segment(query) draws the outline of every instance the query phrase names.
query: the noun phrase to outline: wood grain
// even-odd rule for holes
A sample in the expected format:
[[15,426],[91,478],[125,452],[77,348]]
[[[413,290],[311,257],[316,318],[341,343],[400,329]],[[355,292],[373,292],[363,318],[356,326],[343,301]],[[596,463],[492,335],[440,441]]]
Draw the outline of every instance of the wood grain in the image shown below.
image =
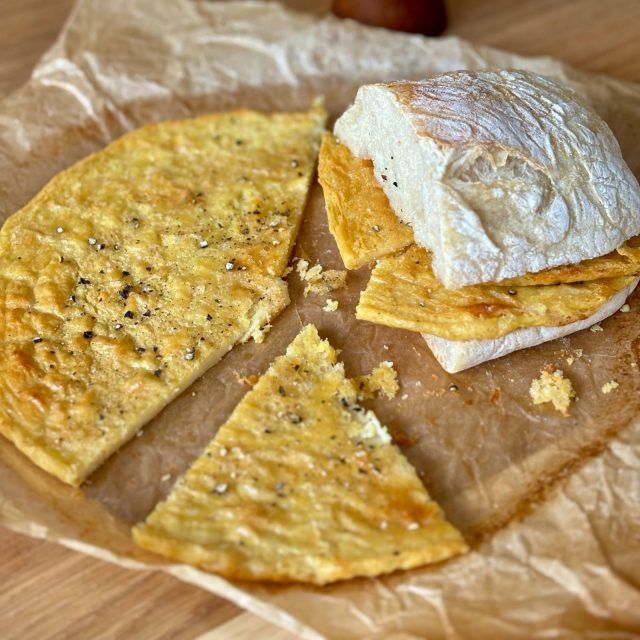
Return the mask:
[[[84,639],[126,638],[131,640],[159,638],[223,640],[288,639],[293,637],[224,601],[163,574],[130,571],[69,551],[51,543],[37,541],[0,529],[0,636],[3,640]],[[474,42],[503,48],[527,55],[552,55],[586,70],[607,73],[626,80],[640,82],[640,2],[636,0],[577,0],[569,2],[554,0],[449,0],[449,34],[457,34]],[[73,0],[0,0],[0,96],[16,88],[28,78],[31,68],[53,41],[72,7]],[[307,6],[317,12],[319,3],[309,0]],[[290,0],[298,7],[305,7],[305,0]]]

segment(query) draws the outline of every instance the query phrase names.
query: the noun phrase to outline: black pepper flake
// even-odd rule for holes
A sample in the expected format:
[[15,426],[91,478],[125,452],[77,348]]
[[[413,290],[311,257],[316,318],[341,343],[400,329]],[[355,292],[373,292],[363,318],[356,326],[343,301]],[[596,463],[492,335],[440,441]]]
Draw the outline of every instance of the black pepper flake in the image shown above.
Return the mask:
[[43,340],[44,339],[40,337],[36,337],[32,339],[32,342],[35,344],[41,343]]
[[285,390],[283,386],[279,386],[278,391],[278,392],[281,396],[285,396],[286,394]]
[[266,428],[262,431],[266,434],[271,434],[272,432],[273,431],[267,428]]
[[123,274],[121,275],[125,277],[130,275],[130,272],[126,270],[123,270],[121,273]]
[[83,336],[85,339],[89,339],[93,338],[93,331],[89,330],[83,332]]
[[235,142],[236,145],[239,146],[243,144],[243,141],[238,139],[236,139]]
[[81,277],[80,278],[78,282],[78,283],[82,285],[87,285],[91,284],[91,281],[88,279]]
[[457,385],[454,383],[453,383],[449,385],[448,389],[452,392],[457,392],[459,389],[458,385]]
[[207,314],[206,318],[209,322],[210,321],[212,320],[212,316],[209,314]]
[[124,313],[124,317],[131,319],[135,316],[134,315],[133,311],[129,310]]
[[385,181],[387,180],[387,176],[385,174],[381,174],[381,178]]
[[98,245],[98,249],[100,250],[104,250],[106,246],[106,244],[105,243],[101,243]]
[[151,316],[151,312],[152,311],[149,310],[145,311],[142,315],[145,317],[149,317]]
[[138,347],[137,346],[136,351],[141,354],[145,352],[147,350],[143,347]]
[[129,294],[133,287],[129,284],[125,285],[119,292],[120,299],[121,298],[125,300],[128,298]]
[[161,377],[162,373],[162,370],[160,369],[156,369],[153,373],[155,377]]
[[395,181],[392,183],[394,187],[398,187],[398,185],[397,181]]

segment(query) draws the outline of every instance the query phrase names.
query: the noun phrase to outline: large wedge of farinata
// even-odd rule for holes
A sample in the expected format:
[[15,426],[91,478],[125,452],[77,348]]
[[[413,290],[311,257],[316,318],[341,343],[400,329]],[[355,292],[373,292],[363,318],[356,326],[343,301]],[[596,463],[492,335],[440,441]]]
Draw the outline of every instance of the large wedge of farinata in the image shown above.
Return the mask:
[[0,431],[37,464],[69,484],[78,484],[156,413],[239,341],[245,341],[289,302],[286,285],[281,279],[301,218],[315,163],[325,116],[322,108],[300,113],[264,114],[247,110],[151,125],[129,134],[56,176],[33,200],[6,222],[0,233]]
[[431,270],[431,253],[413,244],[404,252],[380,259],[372,272],[370,280],[362,294],[356,312],[357,318],[389,326],[417,331],[452,340],[483,340],[501,337],[519,328],[547,326],[563,326],[589,317],[618,293],[635,281],[633,276],[606,278],[578,283],[564,283],[553,285],[539,285],[511,286],[487,284],[463,287],[455,290],[446,289]]
[[193,564],[237,580],[304,581],[320,584],[357,576],[371,576],[440,561],[467,550],[461,534],[445,520],[439,506],[431,500],[411,465],[391,442],[389,434],[373,414],[356,403],[355,385],[345,378],[343,367],[329,343],[320,339],[314,326],[307,326],[246,395],[200,457],[174,487],[170,495],[133,532],[137,544],[168,557]]

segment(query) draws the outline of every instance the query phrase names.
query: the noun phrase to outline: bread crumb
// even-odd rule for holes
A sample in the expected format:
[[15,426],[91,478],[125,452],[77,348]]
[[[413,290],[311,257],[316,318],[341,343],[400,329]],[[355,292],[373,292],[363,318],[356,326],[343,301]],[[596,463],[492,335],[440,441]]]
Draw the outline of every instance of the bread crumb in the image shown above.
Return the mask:
[[603,329],[601,325],[599,324],[594,324],[594,325],[590,327],[590,331],[595,333],[599,332],[603,332]]
[[555,409],[565,416],[569,415],[568,410],[572,400],[575,396],[571,381],[564,377],[564,373],[560,368],[552,372],[550,368],[541,371],[540,377],[532,381],[529,391],[531,397],[534,404],[552,403]]
[[164,474],[161,478],[161,481],[164,482],[169,481],[171,478],[171,474],[167,473],[168,474]]
[[620,308],[620,310],[621,312],[626,313],[630,312],[630,305],[626,303]]
[[343,287],[346,285],[347,271],[329,270],[324,271],[322,266],[318,264],[310,268],[308,260],[300,259],[297,264],[296,269],[302,281],[307,283],[303,293],[305,297],[310,293],[318,295],[322,295]]
[[573,356],[570,356],[566,358],[566,360],[567,364],[571,366],[574,363],[575,359]]
[[611,380],[603,385],[601,389],[602,393],[604,394],[608,394],[619,387],[619,383],[615,380]]
[[397,379],[397,373],[392,362],[388,361],[383,361],[367,375],[355,377],[352,381],[355,386],[356,392],[359,399],[365,399],[372,398],[377,392],[388,399],[392,399],[398,394],[399,386]]
[[329,312],[333,312],[337,310],[338,308],[338,301],[334,299],[328,298],[324,307],[323,308],[324,311]]

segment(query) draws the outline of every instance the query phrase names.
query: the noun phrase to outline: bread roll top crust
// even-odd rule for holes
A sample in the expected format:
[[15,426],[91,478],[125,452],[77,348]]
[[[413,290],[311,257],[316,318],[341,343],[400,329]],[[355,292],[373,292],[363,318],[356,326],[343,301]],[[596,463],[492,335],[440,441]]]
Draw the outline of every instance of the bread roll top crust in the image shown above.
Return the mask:
[[500,280],[564,264],[570,264],[607,253],[640,232],[640,191],[637,180],[623,160],[618,143],[606,123],[572,89],[530,72],[503,70],[449,73],[418,82],[402,81],[361,87],[352,106],[336,121],[335,134],[358,157],[372,159],[375,174],[399,219],[412,225],[417,243],[432,251],[434,272],[447,288]]

